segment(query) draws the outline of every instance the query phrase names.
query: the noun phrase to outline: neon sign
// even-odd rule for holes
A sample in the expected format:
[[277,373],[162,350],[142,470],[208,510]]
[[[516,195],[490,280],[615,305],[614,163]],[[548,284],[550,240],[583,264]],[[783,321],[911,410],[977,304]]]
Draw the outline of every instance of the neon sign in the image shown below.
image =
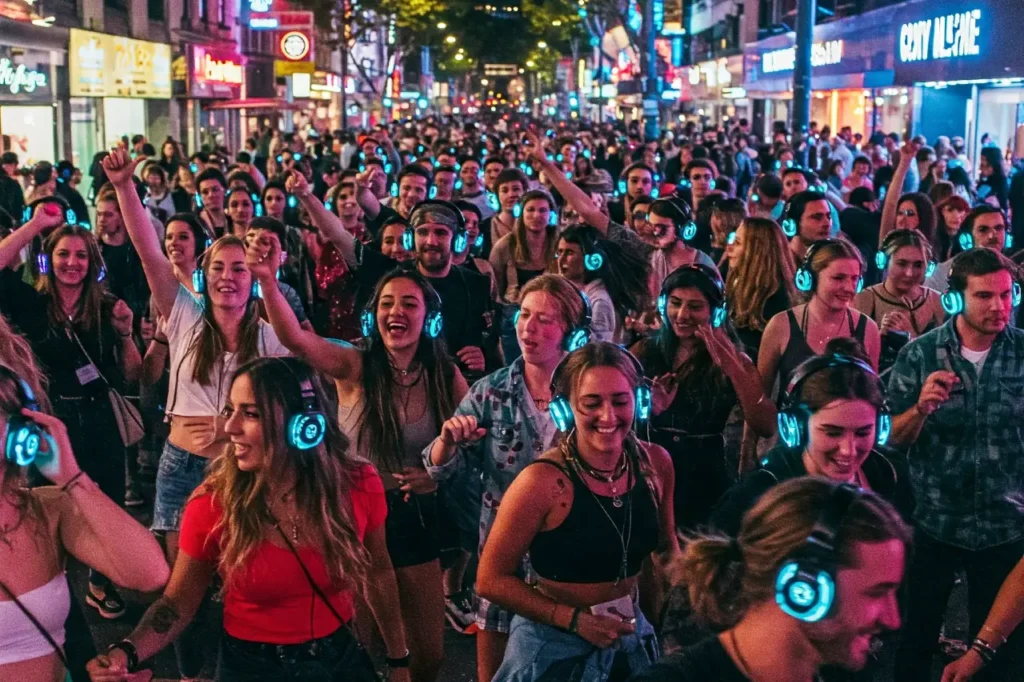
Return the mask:
[[9,58],[0,58],[0,86],[8,88],[12,95],[20,92],[31,93],[38,88],[45,88],[47,84],[47,77],[44,72],[28,69],[23,63],[15,66]]
[[283,35],[280,41],[280,48],[282,55],[288,59],[295,61],[304,59],[310,53],[310,42],[307,36],[301,32],[297,31],[292,31]]
[[274,0],[250,0],[249,5],[250,11],[260,13],[269,11]]
[[[843,54],[843,40],[832,40],[814,43],[812,47],[812,66],[816,67],[840,64]],[[762,61],[762,72],[767,73],[773,73],[793,70],[795,66],[795,46],[764,53]]]
[[220,60],[215,58],[208,54],[203,54],[199,65],[196,71],[197,76],[201,76],[204,80],[230,84],[235,84],[240,85],[243,80],[243,71],[241,65],[229,60]]
[[913,62],[979,56],[981,51],[979,46],[981,13],[980,8],[903,24],[900,28],[899,37],[899,58],[901,62]]

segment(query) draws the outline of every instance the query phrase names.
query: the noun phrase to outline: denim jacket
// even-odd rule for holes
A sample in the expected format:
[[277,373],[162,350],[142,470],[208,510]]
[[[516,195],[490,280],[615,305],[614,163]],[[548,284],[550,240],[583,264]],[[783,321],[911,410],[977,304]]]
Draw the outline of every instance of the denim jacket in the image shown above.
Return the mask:
[[496,516],[500,502],[516,475],[553,445],[557,432],[547,411],[537,409],[527,390],[524,377],[524,360],[519,358],[509,366],[498,370],[475,383],[455,411],[455,415],[472,415],[488,430],[487,435],[478,441],[460,446],[451,460],[440,466],[433,466],[430,456],[434,440],[423,450],[423,458],[428,475],[434,480],[446,480],[456,476],[463,480],[482,479],[482,495],[479,524],[481,550]]

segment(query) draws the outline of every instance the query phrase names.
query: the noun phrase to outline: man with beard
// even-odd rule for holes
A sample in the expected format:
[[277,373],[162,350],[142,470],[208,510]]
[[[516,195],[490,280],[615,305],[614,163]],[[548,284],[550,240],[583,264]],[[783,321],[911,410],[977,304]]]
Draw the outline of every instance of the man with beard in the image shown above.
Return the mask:
[[629,682],[831,682],[863,669],[870,658],[872,641],[877,635],[900,628],[900,613],[897,594],[902,582],[911,534],[894,507],[871,491],[818,478],[801,477],[776,485],[745,515],[738,536],[699,535],[688,542],[672,580],[686,588],[698,619],[719,633],[681,651],[665,657]]
[[[1002,210],[990,205],[983,204],[973,208],[963,219],[956,240],[978,248],[983,248],[1002,253],[1007,245],[1007,236],[1010,231],[1006,217]],[[934,272],[925,282],[926,286],[943,293],[946,289],[953,258],[938,264]]]
[[[462,229],[463,220],[458,208],[448,202],[427,200],[421,202],[410,212],[409,225],[417,257],[413,266],[429,280],[441,298],[444,326],[442,331],[449,349],[459,362],[462,372],[470,382],[502,366],[497,334],[492,331],[494,310],[488,277],[452,264],[452,245],[457,232]],[[308,211],[314,226],[340,250],[347,264],[354,270],[359,289],[356,299],[356,310],[361,310],[371,299],[374,287],[384,274],[403,264],[372,248],[360,246],[357,250],[355,237],[343,227],[341,220],[311,195],[308,184],[299,174],[292,173],[287,182],[290,191]],[[360,186],[357,199],[364,208],[372,197],[368,188]]]
[[[1001,585],[1024,553],[1024,528],[1020,521],[1020,492],[1024,487],[1024,445],[1018,432],[1024,409],[1024,332],[1008,324],[1013,306],[1020,293],[1014,264],[993,249],[973,248],[954,257],[943,305],[952,317],[943,325],[909,343],[900,353],[890,376],[888,401],[893,413],[892,439],[898,447],[909,448],[910,480],[914,494],[915,551],[908,573],[907,622],[897,656],[895,679],[908,682],[929,680],[933,654],[954,581],[961,570],[966,573],[971,628],[981,627]],[[979,680],[1021,679],[1024,656],[1024,631],[1017,631],[1000,649],[1000,654]]]
[[782,216],[782,226],[786,236],[790,238],[790,251],[798,268],[803,261],[808,248],[815,242],[830,238],[832,226],[832,216],[829,203],[819,192],[807,190],[793,195],[784,205]]

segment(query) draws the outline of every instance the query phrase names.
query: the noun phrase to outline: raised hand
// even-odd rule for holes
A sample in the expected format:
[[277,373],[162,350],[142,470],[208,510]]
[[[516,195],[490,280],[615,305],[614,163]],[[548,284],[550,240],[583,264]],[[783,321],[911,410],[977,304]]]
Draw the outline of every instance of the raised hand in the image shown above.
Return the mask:
[[108,180],[115,186],[132,183],[135,169],[141,159],[136,160],[132,160],[129,153],[122,149],[114,149],[101,163]]
[[122,336],[126,336],[132,334],[133,320],[133,312],[125,302],[119,299],[115,305],[112,312],[112,324],[116,332]]
[[293,169],[289,171],[286,181],[286,190],[298,198],[304,198],[310,195],[311,191],[307,179],[298,171]]

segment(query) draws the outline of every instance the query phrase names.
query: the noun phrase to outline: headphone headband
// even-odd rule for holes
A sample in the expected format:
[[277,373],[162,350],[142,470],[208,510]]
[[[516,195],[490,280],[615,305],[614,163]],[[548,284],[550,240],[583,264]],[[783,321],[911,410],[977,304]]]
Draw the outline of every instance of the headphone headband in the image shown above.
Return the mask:
[[819,517],[806,541],[806,545],[811,546],[829,553],[837,552],[836,539],[841,529],[843,521],[855,502],[861,497],[860,489],[849,483],[844,483],[833,487],[827,503],[820,513]]
[[18,399],[21,404],[28,409],[35,411],[39,411],[39,404],[31,387],[24,379],[8,366],[0,364],[0,375],[8,377],[15,385],[18,395]]
[[831,368],[845,366],[850,366],[858,368],[875,379],[881,388],[881,380],[878,375],[869,364],[858,358],[839,353],[831,353],[823,355],[816,355],[802,362],[796,369],[787,385],[785,393],[785,402],[789,403],[802,387],[803,383],[811,376],[820,371]]

